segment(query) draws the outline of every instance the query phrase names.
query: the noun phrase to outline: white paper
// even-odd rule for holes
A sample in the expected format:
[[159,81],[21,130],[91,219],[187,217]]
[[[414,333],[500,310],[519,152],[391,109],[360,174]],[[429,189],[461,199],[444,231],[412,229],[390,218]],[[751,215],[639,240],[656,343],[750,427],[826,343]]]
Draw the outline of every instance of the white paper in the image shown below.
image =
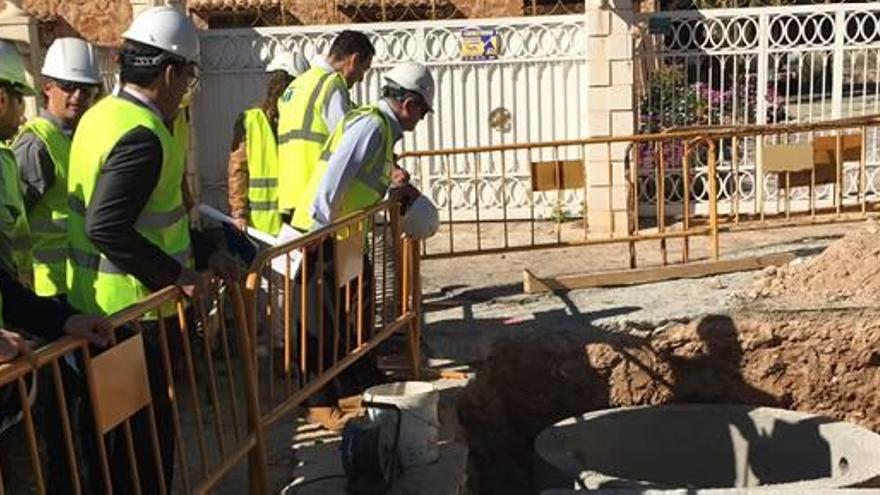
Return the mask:
[[[247,229],[247,235],[265,245],[272,247],[280,245],[297,239],[303,235],[303,234],[284,223],[277,237],[249,226]],[[201,202],[198,206],[198,211],[202,214],[211,219],[223,223],[234,224],[234,219],[220,211]],[[298,271],[302,262],[302,253],[298,250],[293,250],[289,252],[290,258],[290,278],[293,279]],[[273,259],[271,263],[273,270],[283,276],[287,275],[287,270],[285,264],[287,256],[282,255]]]
[[[302,237],[303,234],[288,225],[283,224],[278,236],[275,240],[277,242],[273,246],[289,242]],[[302,262],[302,252],[298,249],[289,251],[290,259],[290,269],[289,271],[291,280],[293,280],[299,269]],[[272,269],[283,276],[287,274],[285,266],[286,256],[280,256],[272,259]]]

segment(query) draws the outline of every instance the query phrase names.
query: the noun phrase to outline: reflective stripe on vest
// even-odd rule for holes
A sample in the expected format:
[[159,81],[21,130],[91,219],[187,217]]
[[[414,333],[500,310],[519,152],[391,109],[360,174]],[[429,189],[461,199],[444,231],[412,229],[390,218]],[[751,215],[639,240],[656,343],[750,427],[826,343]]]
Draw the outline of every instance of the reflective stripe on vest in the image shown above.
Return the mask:
[[348,190],[343,192],[340,210],[337,214],[341,217],[374,204],[384,196],[390,183],[390,175],[394,143],[390,124],[387,118],[377,106],[365,106],[349,112],[330,137],[320,155],[318,165],[299,204],[293,214],[292,225],[302,231],[310,231],[315,223],[312,217],[313,206],[319,187],[328,171],[328,161],[341,142],[346,128],[359,118],[373,118],[378,122],[383,144],[380,148],[374,151],[359,168],[354,180]]
[[[178,223],[181,219],[186,218],[186,211],[182,204],[170,211],[164,212],[150,212],[142,211],[134,225],[136,228],[159,229],[169,227]],[[82,199],[71,195],[68,200],[68,207],[70,211],[76,213],[85,218],[87,209]]]
[[278,104],[279,111],[278,134],[279,184],[278,192],[279,208],[283,210],[291,210],[295,208],[307,186],[318,162],[320,152],[331,131],[324,118],[324,110],[331,95],[337,91],[341,91],[347,100],[349,97],[348,88],[342,76],[335,72],[329,72],[319,66],[315,66],[291,82],[288,93]]
[[244,121],[248,174],[248,198],[251,222],[255,228],[272,235],[277,235],[281,228],[281,217],[278,208],[278,152],[273,131],[270,122],[261,108],[253,108],[244,112]]
[[[95,271],[108,274],[123,274],[128,273],[116,265],[111,261],[97,254],[85,252],[71,247],[66,254],[76,265]],[[191,249],[187,249],[181,252],[169,254],[174,260],[183,265],[187,264],[192,257],[192,253]]]
[[53,164],[54,181],[34,206],[27,212],[31,233],[33,248],[34,291],[39,295],[49,297],[67,293],[66,287],[67,205],[67,181],[70,147],[70,138],[53,122],[45,118],[35,118],[24,125],[18,137],[30,133],[39,138],[47,150]]
[[[158,181],[134,227],[145,239],[184,265],[191,265],[189,223],[183,204],[181,184],[184,176],[184,151],[158,116],[145,107],[114,96],[107,96],[86,112],[79,124],[72,143],[68,184],[68,203],[69,207],[68,228],[69,246],[67,268],[70,304],[82,312],[102,314],[112,313],[131,305],[148,295],[151,291],[133,276],[125,273],[99,252],[89,240],[85,231],[85,218],[100,171],[118,141],[135,127],[142,127],[156,135],[162,147],[163,159]],[[164,315],[174,315],[173,303],[161,309]]]
[[19,280],[28,287],[32,286],[32,247],[31,236],[24,205],[20,182],[20,174],[17,162],[13,153],[5,144],[0,144],[0,180],[2,180],[2,202],[12,216],[10,225],[2,225],[2,235],[7,236],[9,245],[12,250],[11,257]]

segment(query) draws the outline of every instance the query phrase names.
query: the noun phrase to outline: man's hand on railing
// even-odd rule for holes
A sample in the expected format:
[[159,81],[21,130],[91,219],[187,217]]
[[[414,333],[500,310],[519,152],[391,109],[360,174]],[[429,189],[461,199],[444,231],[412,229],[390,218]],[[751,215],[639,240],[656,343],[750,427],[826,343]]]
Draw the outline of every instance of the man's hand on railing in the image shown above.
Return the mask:
[[417,188],[412,185],[407,183],[399,186],[392,186],[389,190],[389,198],[398,202],[401,206],[401,214],[405,214],[410,205],[422,194]]
[[218,276],[222,278],[227,285],[237,284],[241,277],[241,266],[237,258],[225,251],[220,250],[213,253],[208,260],[208,267]]
[[191,269],[184,266],[175,284],[187,297],[200,297],[208,293],[208,283],[206,277]]
[[92,344],[102,347],[106,346],[111,343],[112,335],[112,327],[109,321],[102,317],[96,315],[82,314],[78,314],[72,316],[65,321],[64,328],[65,333],[72,336],[85,338]]
[[0,364],[10,361],[16,358],[19,354],[28,353],[30,350],[24,338],[20,335],[18,333],[3,329],[0,329]]

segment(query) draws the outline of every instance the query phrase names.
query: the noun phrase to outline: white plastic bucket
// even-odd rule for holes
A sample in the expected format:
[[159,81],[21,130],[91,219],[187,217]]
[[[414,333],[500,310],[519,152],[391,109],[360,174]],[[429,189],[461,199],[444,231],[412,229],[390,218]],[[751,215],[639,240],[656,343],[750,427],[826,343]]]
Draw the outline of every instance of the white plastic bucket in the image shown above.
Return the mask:
[[[364,393],[364,401],[396,405],[401,411],[400,437],[398,447],[403,468],[433,463],[439,458],[437,406],[439,393],[432,383],[409,381],[384,384],[369,388]],[[367,415],[373,421],[380,421],[390,426],[396,425],[396,412],[387,409],[371,408],[367,405]]]

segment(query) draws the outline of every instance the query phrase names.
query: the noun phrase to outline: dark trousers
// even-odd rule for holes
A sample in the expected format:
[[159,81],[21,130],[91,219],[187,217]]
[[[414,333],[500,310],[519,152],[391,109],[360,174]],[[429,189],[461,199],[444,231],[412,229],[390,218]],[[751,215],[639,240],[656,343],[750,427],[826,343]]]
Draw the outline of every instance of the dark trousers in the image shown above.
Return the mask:
[[[352,348],[356,345],[356,331],[345,332],[350,325],[356,328],[358,283],[355,279],[350,286],[350,311],[346,315],[345,308],[346,292],[344,288],[337,288],[335,262],[334,242],[332,238],[324,241],[320,255],[318,248],[309,252],[306,264],[308,301],[307,364],[306,374],[310,382],[320,374],[319,364],[323,364],[323,369],[327,369],[347,354],[346,343]],[[367,388],[383,381],[383,375],[377,366],[375,354],[371,352],[364,356],[307,399],[305,405],[309,407],[335,406],[340,398],[361,393]],[[362,318],[365,340],[371,335],[374,324],[372,301],[373,267],[365,255],[363,263],[364,302],[362,312]],[[318,362],[321,352],[318,345],[323,341],[323,363]],[[320,308],[319,297],[324,297]],[[337,326],[337,302],[339,307]],[[317,321],[320,312],[322,322]],[[302,309],[297,305],[297,312]]]
[[[166,377],[160,338],[159,326],[157,322],[147,322],[141,324],[153,409],[156,421],[156,427],[166,491],[170,493],[173,479],[175,444],[173,414],[168,389],[168,377]],[[132,436],[141,489],[142,494],[160,493],[160,481],[156,464],[148,413],[147,408],[130,417]],[[108,454],[115,493],[130,493],[133,479],[123,425],[119,425],[108,437],[109,450]],[[183,351],[180,328],[176,316],[164,320],[169,357],[172,373],[172,381],[182,369]]]
[[[78,476],[83,493],[93,493],[101,490],[102,482],[92,411],[82,355],[78,353],[70,359],[59,359],[59,365],[67,415],[71,430],[71,440],[73,444]],[[73,486],[73,477],[69,467],[69,457],[61,417],[64,413],[58,403],[56,385],[51,368],[45,368],[40,372],[39,405],[36,409],[37,420],[43,433],[44,448],[47,458],[47,492],[53,494],[75,493]]]
[[[87,385],[82,357],[78,354],[75,362],[61,361],[62,379],[75,448],[78,456],[78,472],[83,493],[104,493],[104,481],[99,458],[93,413]],[[173,413],[168,392],[168,380],[165,376],[158,322],[142,322],[144,348],[156,427],[166,491],[170,493],[173,477],[175,441],[173,426]],[[55,385],[48,368],[40,378],[42,403],[39,422],[43,426],[47,466],[48,492],[55,494],[73,493],[72,478],[68,464],[68,455],[60,417],[61,412],[56,397]],[[129,418],[141,494],[160,494],[160,480],[156,464],[148,413],[145,409]],[[103,437],[114,493],[132,493],[134,479],[123,423]],[[177,318],[167,318],[165,322],[170,362],[175,376],[182,360],[182,342]],[[134,335],[133,329],[120,328],[116,334],[122,340]]]

